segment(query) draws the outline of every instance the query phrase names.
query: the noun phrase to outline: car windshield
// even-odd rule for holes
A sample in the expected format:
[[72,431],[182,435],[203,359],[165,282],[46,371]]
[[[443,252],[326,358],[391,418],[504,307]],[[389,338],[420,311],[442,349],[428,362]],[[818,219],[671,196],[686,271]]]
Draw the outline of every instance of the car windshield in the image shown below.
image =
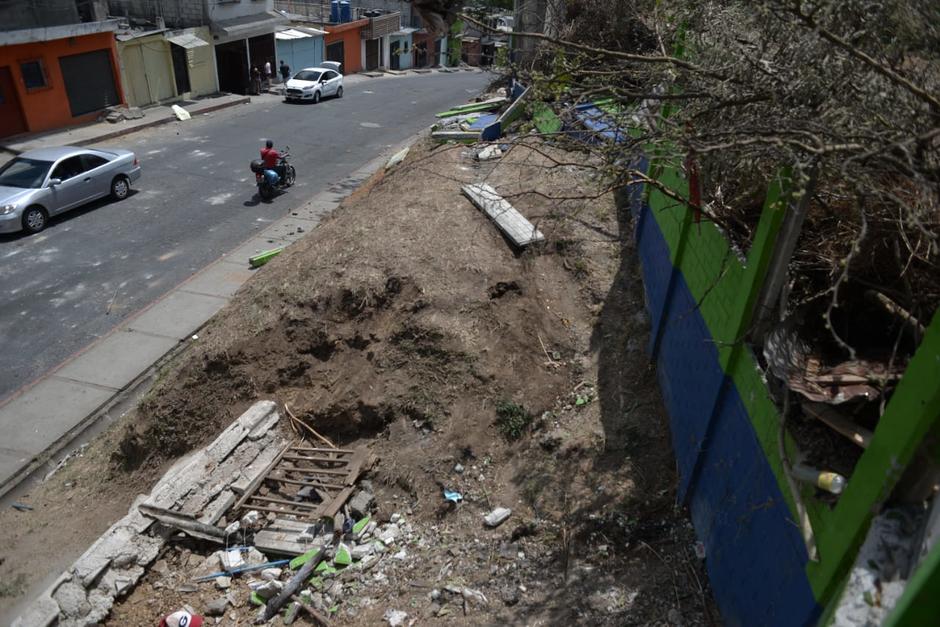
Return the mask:
[[22,158],[15,158],[0,168],[0,186],[27,188],[40,188],[53,162]]
[[315,82],[320,79],[321,73],[314,71],[308,71],[304,70],[299,72],[295,75],[294,79],[304,81],[308,81]]

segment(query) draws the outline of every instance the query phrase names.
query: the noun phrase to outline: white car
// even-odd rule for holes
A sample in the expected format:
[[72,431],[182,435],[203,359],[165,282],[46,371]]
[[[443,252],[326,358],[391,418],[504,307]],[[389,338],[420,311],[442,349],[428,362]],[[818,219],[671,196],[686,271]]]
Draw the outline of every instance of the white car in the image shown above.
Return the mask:
[[320,67],[302,69],[286,82],[285,98],[289,101],[311,101],[317,104],[322,98],[333,96],[341,98],[343,94],[343,75],[339,73],[339,63],[326,61],[322,63]]

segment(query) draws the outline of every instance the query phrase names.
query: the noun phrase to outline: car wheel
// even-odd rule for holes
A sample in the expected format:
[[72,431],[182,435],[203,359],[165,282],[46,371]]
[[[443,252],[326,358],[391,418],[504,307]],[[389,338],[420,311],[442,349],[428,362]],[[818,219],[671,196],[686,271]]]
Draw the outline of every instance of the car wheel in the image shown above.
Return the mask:
[[30,233],[37,233],[45,229],[48,223],[48,214],[44,208],[37,206],[31,206],[26,209],[22,216],[22,221],[23,229]]
[[288,165],[286,169],[285,176],[285,183],[289,186],[294,184],[296,176],[295,167]]
[[343,87],[341,86],[337,88],[336,97],[338,98],[342,98],[343,94]]
[[313,96],[313,103],[317,105],[320,101],[321,97],[320,91],[316,91]]
[[130,183],[127,177],[122,175],[119,175],[112,180],[111,187],[111,195],[114,200],[124,200],[128,196],[130,189]]

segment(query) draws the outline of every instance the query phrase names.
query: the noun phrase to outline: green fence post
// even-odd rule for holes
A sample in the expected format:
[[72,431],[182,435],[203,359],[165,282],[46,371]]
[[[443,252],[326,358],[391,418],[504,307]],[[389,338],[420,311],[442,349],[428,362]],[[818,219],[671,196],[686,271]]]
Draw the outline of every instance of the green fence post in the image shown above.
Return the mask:
[[859,460],[826,528],[817,538],[821,561],[807,564],[807,573],[816,598],[823,606],[830,601],[836,588],[851,565],[873,515],[889,496],[927,434],[940,420],[940,326],[940,312],[937,312],[874,432],[871,443]]

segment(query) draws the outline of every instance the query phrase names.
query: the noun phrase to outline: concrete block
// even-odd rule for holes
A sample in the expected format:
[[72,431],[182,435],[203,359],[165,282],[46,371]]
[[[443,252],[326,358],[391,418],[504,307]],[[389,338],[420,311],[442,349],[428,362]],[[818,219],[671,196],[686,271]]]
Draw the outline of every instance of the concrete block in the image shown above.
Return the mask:
[[215,524],[229,509],[237,500],[235,493],[230,490],[225,490],[220,494],[203,510],[203,514],[198,521],[208,524]]
[[255,403],[238,418],[238,423],[246,429],[250,430],[261,423],[272,413],[277,414],[277,406],[274,401],[264,400]]
[[61,614],[67,618],[78,619],[84,617],[91,611],[91,607],[88,601],[85,588],[75,581],[65,581],[52,593],[52,597],[58,605]]
[[210,462],[217,465],[223,461],[242,441],[247,435],[249,430],[242,426],[241,421],[238,420],[225,429],[205,450]]
[[60,608],[57,602],[48,594],[43,594],[32,602],[21,615],[13,621],[12,627],[49,627],[57,623],[60,612]]
[[96,553],[82,555],[73,565],[71,570],[76,580],[81,582],[82,585],[87,588],[91,587],[94,583],[110,565],[111,561],[110,557],[101,554],[96,552]]
[[258,440],[265,436],[279,421],[280,417],[278,413],[275,412],[266,419],[252,428],[252,429],[248,434],[248,439],[254,441]]
[[119,597],[125,594],[134,587],[143,575],[145,571],[143,567],[134,565],[129,568],[122,569],[112,568],[107,571],[98,583],[97,589],[103,593],[115,598]]
[[89,626],[101,624],[108,615],[113,605],[114,600],[112,596],[96,589],[90,592],[88,596],[88,603],[90,607],[89,613],[84,618],[84,625]]
[[243,494],[249,485],[274,459],[279,454],[282,444],[279,440],[270,446],[262,450],[256,459],[246,467],[242,469],[240,477],[229,487],[238,494]]

